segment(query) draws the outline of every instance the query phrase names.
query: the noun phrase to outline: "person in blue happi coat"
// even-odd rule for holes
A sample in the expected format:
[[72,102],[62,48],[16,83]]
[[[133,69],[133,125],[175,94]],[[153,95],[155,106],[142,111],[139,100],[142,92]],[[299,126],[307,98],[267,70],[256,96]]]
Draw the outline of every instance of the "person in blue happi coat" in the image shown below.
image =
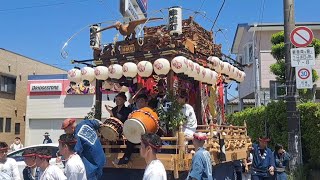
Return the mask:
[[259,140],[259,144],[253,144],[253,147],[252,152],[253,158],[251,171],[251,179],[254,180],[271,180],[273,179],[275,163],[273,153],[270,148],[267,147],[268,143],[270,139],[266,137],[260,137]]
[[87,179],[94,180],[98,180],[102,176],[103,172],[103,168],[106,163],[106,157],[104,152],[100,141],[96,131],[99,129],[102,122],[98,120],[85,120],[87,119],[81,121],[77,124],[75,119],[69,118],[64,120],[61,128],[65,131],[66,134],[74,134],[77,138],[77,143],[74,150],[81,158],[85,166],[87,177]]
[[204,147],[205,140],[207,140],[207,136],[206,134],[201,132],[196,132],[198,133],[194,133],[192,141],[196,151],[192,159],[192,163],[190,171],[188,175],[187,180],[213,180],[212,171],[212,161],[210,155],[210,154]]
[[281,144],[277,144],[275,147],[274,155],[275,163],[275,179],[278,180],[287,180],[286,167],[288,167],[290,158],[290,155],[286,152]]

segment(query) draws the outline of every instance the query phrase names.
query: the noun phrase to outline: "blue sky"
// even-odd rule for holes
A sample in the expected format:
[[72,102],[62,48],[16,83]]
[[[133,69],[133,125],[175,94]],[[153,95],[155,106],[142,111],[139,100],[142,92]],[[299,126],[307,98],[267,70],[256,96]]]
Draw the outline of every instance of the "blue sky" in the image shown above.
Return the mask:
[[[89,29],[87,28],[76,36],[68,45],[66,49],[69,55],[67,59],[63,59],[59,53],[64,43],[75,33],[87,25],[99,22],[122,20],[119,10],[119,0],[48,0],[44,1],[34,0],[17,0],[13,1],[5,1],[1,2],[0,11],[0,20],[1,24],[0,35],[0,47],[67,70],[73,67],[70,63],[70,59],[88,59],[92,58],[92,51],[89,46]],[[271,22],[283,22],[283,0],[227,0],[221,12],[214,31],[221,28],[224,34],[219,31],[216,35],[216,42],[223,45],[223,51],[227,55],[232,44],[235,31],[238,23]],[[188,9],[204,11],[209,19],[214,20],[223,1],[224,0],[149,0],[148,12],[150,17],[162,16],[161,12],[155,12],[162,8],[167,8],[171,6],[178,5]],[[309,1],[295,0],[295,14],[296,22],[304,22],[319,21],[320,16],[317,12],[320,4],[319,0],[307,0]],[[212,23],[198,14],[195,20],[207,29],[211,29]],[[116,30],[103,33],[103,43],[110,42],[116,34]],[[194,13],[189,10],[184,10],[183,13],[186,18]],[[261,18],[261,8],[264,1],[264,5],[263,18]],[[106,23],[105,27],[112,23]],[[164,9],[163,13],[168,13]]]

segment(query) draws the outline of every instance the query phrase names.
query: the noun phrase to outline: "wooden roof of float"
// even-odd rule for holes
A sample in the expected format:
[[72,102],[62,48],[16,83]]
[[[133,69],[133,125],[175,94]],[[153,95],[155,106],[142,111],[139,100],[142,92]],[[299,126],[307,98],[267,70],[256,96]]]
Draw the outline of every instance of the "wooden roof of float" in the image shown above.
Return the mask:
[[163,57],[175,55],[182,55],[195,61],[205,66],[207,57],[212,56],[222,57],[221,49],[221,45],[217,45],[213,43],[213,33],[203,28],[190,17],[189,19],[183,20],[183,34],[176,36],[171,36],[165,25],[150,27],[144,27],[144,38],[140,39],[135,38],[128,40],[119,41],[107,44],[103,50],[94,50],[95,64],[98,65],[105,65],[107,66],[114,63],[122,64],[128,61],[138,62],[142,60],[146,60],[153,61],[160,57]]

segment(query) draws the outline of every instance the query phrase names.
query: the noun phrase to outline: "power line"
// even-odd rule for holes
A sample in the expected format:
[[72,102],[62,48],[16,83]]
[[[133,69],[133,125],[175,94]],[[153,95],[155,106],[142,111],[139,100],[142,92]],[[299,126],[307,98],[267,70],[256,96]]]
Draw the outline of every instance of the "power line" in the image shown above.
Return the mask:
[[56,6],[70,4],[74,3],[78,3],[88,1],[90,0],[80,0],[78,1],[67,2],[55,3],[40,5],[27,6],[23,7],[12,8],[4,9],[0,9],[0,12],[17,11],[18,10],[32,9],[37,8],[47,7]]
[[195,19],[197,15],[200,11],[202,8],[204,4],[205,0],[203,0],[198,10],[199,11],[195,11],[194,19]]
[[224,0],[221,6],[217,15],[211,28],[210,31],[212,31],[212,30],[215,25],[217,20],[224,5],[226,0]]
[[[265,0],[262,0],[262,5],[260,11],[261,9],[261,11],[259,18],[259,22],[261,26],[262,23],[264,14],[265,4]],[[259,52],[261,48],[261,34],[262,34],[260,31],[259,36]],[[261,29],[260,30],[263,28],[261,27],[260,26]]]

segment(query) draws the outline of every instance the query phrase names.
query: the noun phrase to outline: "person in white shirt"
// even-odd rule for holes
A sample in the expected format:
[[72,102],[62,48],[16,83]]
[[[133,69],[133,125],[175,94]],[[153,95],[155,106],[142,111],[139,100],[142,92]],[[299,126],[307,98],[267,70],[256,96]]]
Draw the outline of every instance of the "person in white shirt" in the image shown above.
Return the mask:
[[11,151],[15,151],[20,149],[24,147],[22,143],[21,144],[21,139],[18,137],[16,137],[14,141],[15,142],[10,145],[10,149]]
[[193,107],[189,104],[187,103],[188,99],[188,93],[184,91],[181,91],[179,95],[178,102],[182,105],[183,105],[182,113],[186,116],[187,120],[186,121],[183,125],[183,131],[186,137],[191,138],[196,131],[197,125],[197,121],[195,113]]
[[3,180],[20,180],[20,177],[18,168],[17,164],[15,160],[11,158],[7,158],[8,147],[7,143],[4,142],[0,142],[0,179]]
[[57,166],[52,164],[53,165],[50,165],[49,160],[51,159],[51,155],[52,153],[48,148],[44,147],[43,148],[39,148],[36,153],[36,166],[40,168],[40,172],[39,177],[38,175],[39,180],[65,180],[67,179],[62,170]]
[[143,180],[167,180],[167,176],[166,171],[161,161],[157,159],[156,154],[160,149],[162,144],[160,137],[156,134],[147,133],[147,134],[142,135],[141,138],[140,155],[145,159],[147,166],[144,173]]
[[66,161],[65,166],[65,174],[68,180],[87,180],[85,167],[79,155],[75,152],[74,153],[74,148],[77,142],[77,138],[72,134],[62,134],[59,139],[59,151]]
[[34,148],[28,148],[23,151],[22,156],[24,157],[24,161],[26,165],[26,166],[23,170],[23,179],[26,180],[37,180],[38,178],[39,173],[39,169],[36,165],[36,149]]

